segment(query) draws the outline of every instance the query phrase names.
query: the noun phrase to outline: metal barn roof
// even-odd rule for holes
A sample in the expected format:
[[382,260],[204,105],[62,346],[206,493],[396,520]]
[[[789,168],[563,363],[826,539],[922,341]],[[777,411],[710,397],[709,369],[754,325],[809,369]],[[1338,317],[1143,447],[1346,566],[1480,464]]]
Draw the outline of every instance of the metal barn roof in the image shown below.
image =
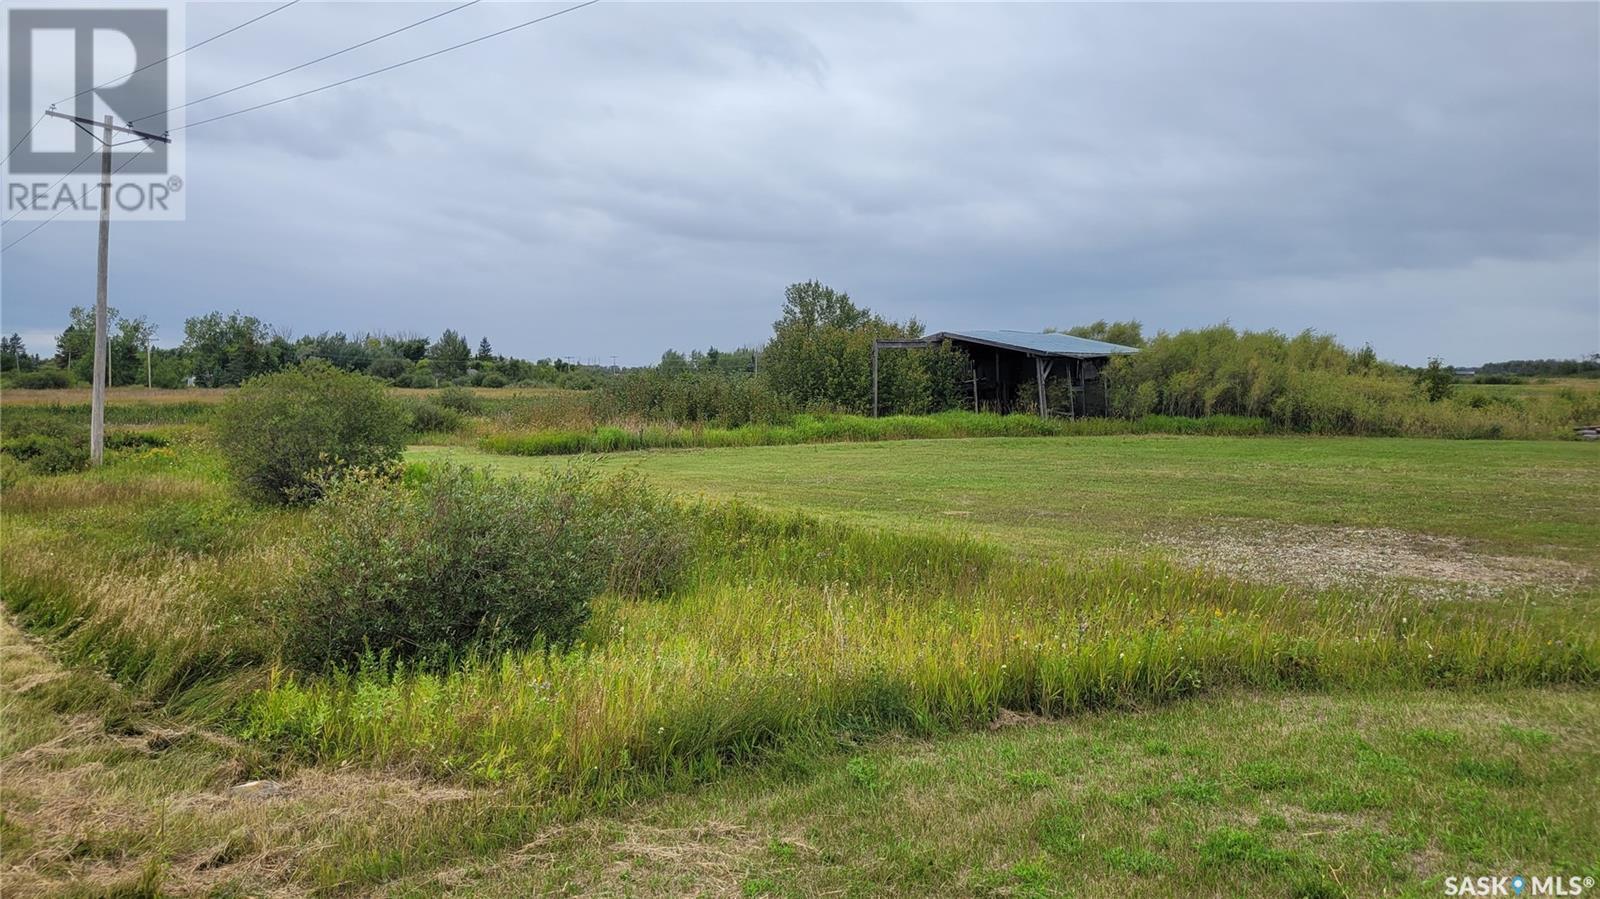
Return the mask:
[[1137,348],[1059,333],[1033,332],[1010,330],[972,330],[968,331],[943,331],[927,336],[932,341],[953,340],[986,345],[1044,356],[1061,356],[1083,358],[1094,358],[1137,353]]

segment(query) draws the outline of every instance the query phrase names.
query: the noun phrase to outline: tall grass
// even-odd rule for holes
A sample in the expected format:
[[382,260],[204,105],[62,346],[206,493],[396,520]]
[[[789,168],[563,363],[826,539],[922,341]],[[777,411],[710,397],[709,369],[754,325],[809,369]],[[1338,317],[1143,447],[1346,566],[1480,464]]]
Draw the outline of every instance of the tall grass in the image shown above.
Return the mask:
[[[48,433],[63,427],[88,427],[91,410],[90,403],[33,403],[17,402],[15,395],[9,394],[5,398],[2,431],[6,435],[42,432]],[[215,401],[184,400],[161,402],[111,402],[106,407],[105,418],[108,425],[170,425],[203,423],[209,420],[215,408]]]
[[737,447],[837,442],[866,442],[892,440],[1020,436],[1081,436],[1115,434],[1160,433],[1244,436],[1267,433],[1264,420],[1232,416],[1197,418],[1150,415],[1134,420],[1089,418],[1074,421],[988,413],[946,412],[925,416],[891,416],[876,418],[848,415],[796,415],[788,425],[751,424],[735,428],[686,427],[670,425],[606,426],[580,430],[568,429],[521,434],[494,434],[480,439],[480,447],[488,452],[533,456],[617,452],[647,449]]
[[142,699],[206,705],[218,715],[234,708],[240,699],[237,683],[246,683],[276,657],[280,636],[264,602],[302,565],[300,513],[267,511],[238,501],[222,485],[218,460],[189,446],[176,454],[167,448],[78,475],[30,479],[6,489],[0,502],[0,599],[24,626],[50,640],[57,654],[70,663],[90,666],[113,677]]
[[326,760],[405,766],[489,781],[513,779],[564,795],[614,799],[641,785],[700,778],[772,751],[892,731],[934,735],[991,721],[1003,709],[1054,716],[1106,705],[1160,702],[1219,687],[1297,688],[1595,682],[1600,676],[1600,646],[1591,630],[1550,631],[1514,617],[1433,615],[1404,600],[1366,601],[1354,596],[1303,596],[1154,564],[1111,564],[1091,569],[1022,567],[996,572],[975,588],[926,591],[919,586],[852,588],[800,583],[722,584],[663,603],[616,602],[595,619],[588,646],[572,652],[525,651],[474,660],[446,675],[373,666],[336,677],[308,680],[282,674],[249,705],[244,732]]

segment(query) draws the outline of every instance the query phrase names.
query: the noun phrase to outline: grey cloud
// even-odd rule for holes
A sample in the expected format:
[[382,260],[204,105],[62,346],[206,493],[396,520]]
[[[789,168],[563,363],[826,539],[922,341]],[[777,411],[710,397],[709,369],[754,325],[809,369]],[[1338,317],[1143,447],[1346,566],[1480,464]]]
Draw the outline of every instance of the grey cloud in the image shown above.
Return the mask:
[[[664,347],[759,340],[788,281],[817,276],[894,316],[918,315],[932,325],[1030,327],[1125,315],[1170,328],[1228,318],[1249,326],[1322,327],[1410,362],[1438,353],[1455,360],[1594,352],[1600,342],[1600,7],[1579,4],[943,5],[601,4],[467,51],[190,132],[190,221],[117,231],[114,303],[146,310],[175,333],[184,314],[239,305],[296,331],[373,327],[484,332],[504,351],[649,360]],[[302,4],[228,54],[198,51],[188,67],[195,96],[444,8],[387,4]],[[84,261],[86,226],[63,226],[4,257],[5,318],[33,327],[54,326],[65,306],[84,301],[53,276]],[[244,97],[216,101],[227,109],[345,76],[536,14],[528,4],[485,4]],[[255,6],[192,6],[191,31],[221,28]]]

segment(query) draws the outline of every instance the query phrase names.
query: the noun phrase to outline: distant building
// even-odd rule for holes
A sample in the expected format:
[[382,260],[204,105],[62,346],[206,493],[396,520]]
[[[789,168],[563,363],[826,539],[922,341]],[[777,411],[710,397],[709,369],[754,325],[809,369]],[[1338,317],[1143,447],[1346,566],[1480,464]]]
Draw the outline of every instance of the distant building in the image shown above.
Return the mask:
[[[878,415],[878,355],[880,349],[939,346],[945,342],[969,355],[975,376],[971,382],[974,407],[1006,412],[1028,409],[1044,417],[1055,416],[1074,417],[1106,414],[1107,400],[1105,369],[1112,357],[1137,353],[1137,348],[1059,333],[1006,330],[975,330],[967,331],[940,331],[920,338],[875,340],[872,367],[874,416]],[[1064,383],[1070,387],[1064,402],[1052,406],[1049,385]],[[1035,383],[1038,395],[1025,403],[1016,395],[1019,384]]]

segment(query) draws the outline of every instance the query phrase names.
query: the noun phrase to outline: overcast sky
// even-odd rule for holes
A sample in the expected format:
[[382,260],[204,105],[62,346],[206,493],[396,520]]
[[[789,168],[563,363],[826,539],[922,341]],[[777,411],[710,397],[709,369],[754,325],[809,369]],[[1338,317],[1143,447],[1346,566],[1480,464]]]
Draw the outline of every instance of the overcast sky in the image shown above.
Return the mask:
[[[159,323],[163,346],[180,342],[184,317],[238,307],[287,332],[456,329],[514,355],[650,362],[666,347],[731,347],[765,338],[788,283],[816,277],[890,317],[917,316],[931,328],[1037,328],[1136,317],[1151,331],[1230,321],[1238,327],[1321,330],[1404,363],[1438,355],[1455,364],[1600,352],[1600,4],[973,5],[605,3],[379,77],[186,132],[188,221],[113,227],[111,304]],[[322,4],[308,0],[188,55],[187,96],[198,97],[312,58],[448,7],[421,3]],[[57,222],[3,255],[3,326],[42,352],[71,305],[94,302],[95,225]],[[487,2],[332,61],[191,109],[191,120],[313,87],[527,19],[541,6]],[[190,43],[265,11],[267,4],[190,5]]]

